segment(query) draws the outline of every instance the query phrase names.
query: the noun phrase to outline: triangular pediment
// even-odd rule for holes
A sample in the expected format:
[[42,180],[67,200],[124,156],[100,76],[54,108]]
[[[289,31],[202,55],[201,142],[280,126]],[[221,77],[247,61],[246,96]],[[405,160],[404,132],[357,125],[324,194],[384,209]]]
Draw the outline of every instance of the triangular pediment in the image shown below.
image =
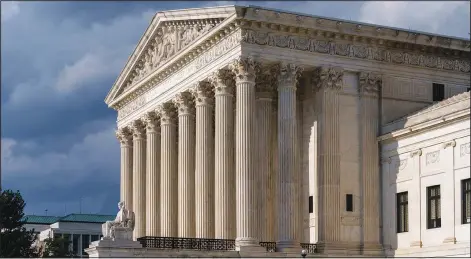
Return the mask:
[[149,75],[170,61],[176,56],[206,34],[211,31],[229,17],[235,14],[235,6],[225,6],[223,7],[177,10],[158,12],[154,17],[129,59],[126,65],[106,97],[105,102],[109,105],[119,96],[126,92],[137,83],[141,81]]

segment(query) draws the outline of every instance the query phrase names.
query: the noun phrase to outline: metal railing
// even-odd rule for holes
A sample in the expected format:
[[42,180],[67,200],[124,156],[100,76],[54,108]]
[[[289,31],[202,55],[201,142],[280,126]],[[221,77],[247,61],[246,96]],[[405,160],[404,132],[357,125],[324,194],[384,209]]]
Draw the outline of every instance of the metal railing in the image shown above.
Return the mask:
[[[146,236],[137,239],[137,241],[141,243],[144,248],[169,249],[181,249],[194,250],[217,251],[231,251],[235,250],[235,240],[229,239],[214,239],[192,238],[159,237]],[[301,243],[301,248],[306,251],[307,254],[312,254],[317,253],[317,249],[316,244],[306,243]],[[267,252],[277,252],[276,242],[260,242],[259,244],[266,249]]]
[[146,236],[136,239],[141,243],[143,247],[147,248],[168,249],[178,249],[201,250],[226,251],[235,250],[235,240],[225,239],[213,239],[191,238],[160,237],[154,237]]

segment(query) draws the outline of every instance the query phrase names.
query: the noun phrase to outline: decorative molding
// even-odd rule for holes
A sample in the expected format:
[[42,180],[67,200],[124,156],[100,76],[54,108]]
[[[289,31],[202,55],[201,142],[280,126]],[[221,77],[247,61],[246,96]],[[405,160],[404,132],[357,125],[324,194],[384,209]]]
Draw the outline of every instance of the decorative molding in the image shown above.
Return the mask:
[[192,87],[191,91],[195,99],[196,106],[198,106],[207,105],[212,106],[214,102],[213,100],[214,90],[212,84],[207,81],[202,81],[197,83]]
[[144,115],[143,120],[146,126],[147,131],[148,135],[150,133],[160,133],[160,117],[158,113],[154,111],[149,111],[151,112],[148,112]]
[[205,52],[196,58],[188,65],[176,72],[173,70],[166,71],[169,73],[161,73],[151,80],[147,81],[142,87],[139,94],[148,91],[139,97],[137,92],[134,92],[112,107],[118,110],[118,120],[121,120],[140,108],[158,96],[162,87],[172,86],[177,84],[185,79],[190,75],[193,74],[203,67],[220,57],[239,44],[240,34],[236,32],[228,36],[219,42],[219,44]]
[[359,77],[359,91],[362,93],[368,93],[377,95],[380,92],[382,84],[382,78],[380,74],[365,72],[360,72]]
[[256,85],[255,85],[258,98],[265,98],[272,99],[276,93],[276,88],[279,76],[280,76],[280,64],[275,64],[273,65],[267,65],[260,68],[259,74],[257,74],[255,79]]
[[195,101],[193,96],[191,92],[189,91],[183,91],[185,92],[178,93],[173,100],[174,105],[176,106],[178,114],[178,116],[191,115],[195,115]]
[[128,127],[125,127],[118,129],[115,134],[118,140],[122,146],[132,146],[132,138],[133,136],[131,131]]
[[361,225],[360,221],[360,217],[358,216],[341,216],[341,224],[345,226],[359,226]]
[[342,42],[331,39],[316,39],[308,35],[290,35],[281,32],[263,31],[257,31],[250,29],[244,29],[242,39],[244,43],[259,45],[264,45],[303,51],[332,55],[390,63],[398,65],[407,65],[426,68],[432,68],[466,73],[470,73],[470,61],[466,59],[452,59],[444,56],[440,57],[417,52],[392,49],[390,50],[384,47],[370,46],[366,44],[355,44]]
[[316,68],[313,74],[313,81],[317,90],[324,89],[329,89],[338,90],[342,89],[343,85],[343,78],[344,72],[343,68],[339,67],[323,66]]
[[215,89],[214,88],[215,95],[227,95],[232,96],[234,95],[235,85],[234,74],[230,71],[226,69],[219,69],[211,74],[208,79],[214,87]]
[[423,246],[423,245],[422,241],[413,241],[410,243],[410,247],[418,247],[422,248]]
[[127,79],[123,90],[125,91],[152,72],[158,68],[182,49],[188,46],[198,38],[206,33],[213,28],[216,24],[221,22],[223,19],[202,19],[200,20],[170,21],[162,23],[155,33],[155,37],[151,40],[149,42],[145,50],[138,59],[134,68],[134,71],[131,72]]
[[470,153],[470,143],[468,142],[469,143],[461,144],[460,147],[460,156],[462,157],[466,155],[469,155]]
[[259,73],[260,69],[260,64],[257,62],[251,57],[241,57],[235,60],[234,60],[230,67],[233,73],[235,74],[236,78],[236,83],[255,82],[255,78],[258,73]]
[[303,68],[296,64],[290,63],[282,62],[279,67],[278,84],[278,89],[290,88],[296,88],[300,77],[302,72],[303,72]]
[[146,136],[146,126],[144,122],[140,119],[133,121],[130,125],[133,135],[133,140],[135,140],[144,139]]
[[456,237],[448,237],[444,239],[443,242],[444,243],[451,243],[456,244],[457,240],[456,241]]
[[422,154],[422,150],[420,149],[413,151],[410,153],[410,157],[412,158],[416,156],[421,156]]
[[157,107],[157,110],[160,115],[161,119],[161,126],[166,125],[176,125],[177,110],[173,102],[167,102],[162,104]]
[[426,156],[426,165],[428,165],[436,163],[440,161],[440,151],[438,150],[436,151],[427,153]]
[[448,147],[455,147],[456,145],[456,141],[454,140],[447,142],[442,145],[443,149],[446,149]]

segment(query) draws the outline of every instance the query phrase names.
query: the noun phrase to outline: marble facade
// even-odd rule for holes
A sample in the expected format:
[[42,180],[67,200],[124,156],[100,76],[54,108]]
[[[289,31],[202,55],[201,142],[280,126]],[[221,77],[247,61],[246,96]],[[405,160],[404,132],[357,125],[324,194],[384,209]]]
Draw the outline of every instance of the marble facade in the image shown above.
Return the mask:
[[[134,238],[149,236],[236,239],[236,250],[258,249],[260,241],[275,242],[281,251],[300,251],[300,243],[316,243],[320,253],[383,255],[380,151],[377,138],[382,125],[432,104],[432,84],[444,84],[448,95],[466,91],[470,84],[469,41],[376,26],[263,9],[256,7],[227,6],[221,7],[160,12],[155,16],[105,101],[112,108],[118,111],[117,136],[121,144],[121,198],[135,214]],[[345,211],[345,195],[353,197],[352,211]]]

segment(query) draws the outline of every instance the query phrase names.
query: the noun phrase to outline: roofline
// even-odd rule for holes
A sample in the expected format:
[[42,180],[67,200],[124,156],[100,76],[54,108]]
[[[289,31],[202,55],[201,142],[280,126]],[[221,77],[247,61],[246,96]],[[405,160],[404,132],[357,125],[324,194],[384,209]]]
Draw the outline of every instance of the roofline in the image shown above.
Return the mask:
[[272,11],[291,14],[304,16],[328,20],[337,21],[348,23],[352,23],[361,25],[377,27],[394,30],[400,30],[405,32],[416,33],[424,35],[428,35],[432,36],[448,38],[458,40],[465,41],[469,41],[471,38],[464,38],[439,34],[432,33],[421,31],[410,30],[402,28],[387,26],[377,24],[361,22],[352,20],[346,20],[338,18],[320,16],[303,13],[299,12],[289,11],[279,9],[263,7],[254,5],[250,5],[246,6],[240,6],[238,7],[254,8],[263,9],[268,11]]
[[102,224],[106,222],[106,220],[102,222],[100,220],[100,222],[84,221],[80,221],[64,220],[60,220],[58,221],[57,221],[53,223],[52,224],[60,222],[69,223],[89,223],[98,224]]

